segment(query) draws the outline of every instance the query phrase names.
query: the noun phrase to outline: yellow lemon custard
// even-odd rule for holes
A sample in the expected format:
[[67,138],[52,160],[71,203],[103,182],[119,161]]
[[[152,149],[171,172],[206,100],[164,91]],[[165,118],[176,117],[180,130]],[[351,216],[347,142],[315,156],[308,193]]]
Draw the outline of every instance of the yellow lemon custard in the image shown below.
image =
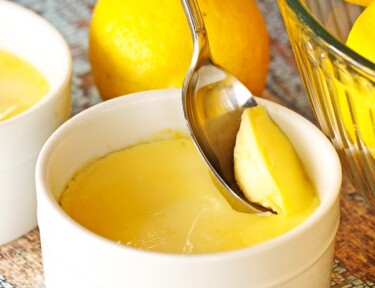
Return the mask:
[[234,150],[234,169],[235,177],[239,186],[249,200],[271,209],[279,214],[290,213],[292,214],[310,206],[316,196],[315,195],[314,187],[305,174],[303,167],[294,149],[292,144],[284,133],[270,117],[263,106],[259,105],[252,108],[248,108],[243,112]]
[[79,170],[67,185],[62,194],[59,202],[63,210],[81,225],[98,234],[119,243],[137,248],[161,252],[191,254],[219,252],[247,247],[277,237],[303,222],[315,209],[320,204],[317,195],[309,199],[310,204],[287,214],[276,215],[269,212],[257,214],[241,213],[233,210],[217,189],[213,181],[210,172],[198,153],[190,138],[180,137],[172,137],[167,139],[136,145],[95,160]]
[[29,108],[41,99],[49,90],[49,84],[41,73],[26,61],[6,51],[0,51],[0,121],[10,118],[24,111]]

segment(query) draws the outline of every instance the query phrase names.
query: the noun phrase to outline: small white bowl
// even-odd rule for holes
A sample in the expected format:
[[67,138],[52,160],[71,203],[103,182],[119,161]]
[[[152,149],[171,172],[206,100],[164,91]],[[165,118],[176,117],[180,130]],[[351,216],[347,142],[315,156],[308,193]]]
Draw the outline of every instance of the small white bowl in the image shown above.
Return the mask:
[[252,247],[221,253],[194,255],[182,255],[158,253],[139,250],[117,244],[91,232],[75,222],[62,210],[57,201],[64,187],[77,170],[89,161],[117,150],[150,138],[156,132],[166,128],[186,131],[181,104],[181,91],[177,89],[169,89],[143,92],[114,99],[97,105],[79,114],[64,124],[52,135],[43,148],[38,159],[36,173],[38,208],[38,220],[40,229],[46,288],[63,288],[68,283],[74,287],[87,288],[126,287],[181,288],[275,287],[276,288],[311,287],[318,288],[329,287],[333,257],[335,237],[339,221],[339,193],[341,182],[341,167],[336,153],[329,141],[314,125],[295,113],[279,105],[259,99],[273,118],[294,143],[308,174],[313,181],[320,196],[321,204],[311,216],[299,226],[279,237]]
[[40,16],[18,5],[8,1],[0,0],[0,50],[5,50],[26,60],[42,73],[49,83],[50,89],[47,95],[32,107],[16,116],[0,122],[0,201],[1,205],[0,212],[0,245],[10,241],[28,232],[37,225],[36,214],[35,176],[35,166],[37,157],[43,144],[56,128],[69,118],[71,112],[70,85],[72,66],[71,56],[68,46],[63,38],[55,28]]

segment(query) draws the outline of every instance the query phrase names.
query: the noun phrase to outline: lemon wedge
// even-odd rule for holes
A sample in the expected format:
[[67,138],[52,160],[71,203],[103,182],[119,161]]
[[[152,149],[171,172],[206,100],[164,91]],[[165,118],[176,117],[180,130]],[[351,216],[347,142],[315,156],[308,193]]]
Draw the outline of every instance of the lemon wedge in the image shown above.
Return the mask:
[[305,174],[302,164],[293,146],[287,137],[269,116],[264,107],[259,105],[256,107],[248,108],[243,112],[234,150],[234,171],[236,180],[247,198],[251,201],[273,210],[280,214],[291,214],[310,205],[315,196],[315,192],[311,183]]
[[359,54],[371,61],[375,63],[375,9],[375,0],[362,12],[356,20],[348,36],[347,40],[346,45],[355,51]]
[[363,6],[367,6],[372,2],[374,1],[372,0],[344,0],[347,2],[358,5]]

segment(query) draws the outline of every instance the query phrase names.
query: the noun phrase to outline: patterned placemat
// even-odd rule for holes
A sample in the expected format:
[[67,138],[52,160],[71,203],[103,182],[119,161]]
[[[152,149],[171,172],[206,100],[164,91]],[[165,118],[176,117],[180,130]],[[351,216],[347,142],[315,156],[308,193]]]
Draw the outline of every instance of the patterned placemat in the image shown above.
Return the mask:
[[[341,222],[338,234],[331,287],[338,288],[366,288],[375,287],[375,212],[366,205],[361,197],[345,179],[343,186],[341,198]],[[96,0],[17,0],[16,2],[35,11],[47,19],[64,35],[70,46],[74,60],[72,88],[73,108],[73,114],[76,114],[87,108],[100,102],[100,97],[93,83],[90,72],[90,66],[87,60],[87,32],[91,14]],[[286,32],[275,0],[257,0],[258,4],[263,11],[266,19],[271,39],[271,60],[267,86],[263,96],[267,98],[280,103],[298,112],[314,122],[313,117],[294,59]],[[26,235],[6,245],[0,246],[0,288],[22,287],[43,288],[43,271],[40,247],[39,232],[36,228]]]

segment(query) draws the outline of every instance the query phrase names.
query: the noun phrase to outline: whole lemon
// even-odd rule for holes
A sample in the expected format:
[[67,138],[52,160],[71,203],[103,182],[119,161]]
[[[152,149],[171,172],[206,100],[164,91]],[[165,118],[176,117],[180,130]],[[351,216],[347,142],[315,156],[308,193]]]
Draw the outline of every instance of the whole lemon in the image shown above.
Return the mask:
[[[90,26],[89,41],[89,55],[94,81],[103,99],[107,99],[125,94],[144,90],[175,87],[181,87],[192,57],[192,41],[191,34],[180,0],[99,0],[94,9]],[[200,0],[199,3],[207,30],[213,57],[216,62],[231,72],[249,88],[254,94],[259,95],[265,86],[269,61],[269,39],[264,18],[254,0]]]

